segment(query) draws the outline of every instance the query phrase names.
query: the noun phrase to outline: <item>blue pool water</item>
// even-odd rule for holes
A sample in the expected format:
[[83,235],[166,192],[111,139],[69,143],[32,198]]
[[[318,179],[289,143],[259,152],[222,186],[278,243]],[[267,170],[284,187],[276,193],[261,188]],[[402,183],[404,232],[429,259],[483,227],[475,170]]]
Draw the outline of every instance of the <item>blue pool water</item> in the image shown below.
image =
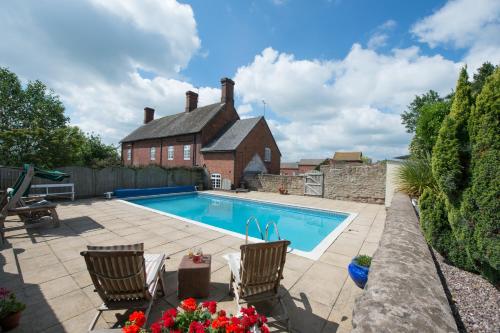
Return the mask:
[[[187,194],[151,198],[129,199],[129,202],[199,222],[208,225],[245,235],[246,221],[252,216],[256,217],[260,223],[263,233],[265,233],[265,226],[270,221],[276,221],[281,238],[291,240],[291,248],[307,252],[311,251],[328,235],[347,218],[348,214],[329,212],[254,201],[206,194],[193,193]],[[255,223],[251,223],[249,229],[249,237],[260,238],[260,234]],[[269,240],[277,240],[274,228],[269,227]]]

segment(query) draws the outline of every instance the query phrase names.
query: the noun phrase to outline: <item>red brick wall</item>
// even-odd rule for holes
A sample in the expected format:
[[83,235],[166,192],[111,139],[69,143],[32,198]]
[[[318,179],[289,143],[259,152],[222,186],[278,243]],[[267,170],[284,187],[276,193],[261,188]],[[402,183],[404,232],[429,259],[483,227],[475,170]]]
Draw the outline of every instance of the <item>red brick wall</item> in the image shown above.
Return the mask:
[[316,165],[299,165],[299,168],[298,173],[300,174],[308,172],[315,169],[316,167]]
[[[240,179],[243,174],[243,171],[255,154],[258,154],[264,163],[267,169],[269,174],[279,174],[281,157],[278,147],[268,126],[265,120],[261,119],[258,123],[245,139],[242,142],[239,146],[236,151],[235,176],[235,184],[239,186]],[[264,151],[265,147],[271,148],[271,162],[264,162]]]
[[206,125],[202,131],[201,136],[201,141],[202,145],[206,145],[221,133],[219,132],[230,123],[232,123],[239,119],[239,117],[233,105],[228,105],[226,104],[225,108],[219,112],[219,114],[215,117]]
[[215,152],[211,153],[207,153],[203,154],[204,164],[210,174],[215,173],[220,173],[223,179],[229,179],[233,185],[234,183],[234,171],[235,167],[234,158],[234,152],[230,152],[218,153]]
[[280,170],[280,174],[283,175],[298,175],[299,173],[298,168],[281,168]]
[[[138,141],[131,143],[126,143],[122,144],[122,160],[124,165],[143,166],[152,164],[156,165],[160,165],[160,139],[155,139],[153,140],[144,140]],[[156,151],[155,160],[150,160],[150,150],[152,146],[156,147]],[[132,157],[131,161],[127,160],[127,150],[130,146],[132,149]]]

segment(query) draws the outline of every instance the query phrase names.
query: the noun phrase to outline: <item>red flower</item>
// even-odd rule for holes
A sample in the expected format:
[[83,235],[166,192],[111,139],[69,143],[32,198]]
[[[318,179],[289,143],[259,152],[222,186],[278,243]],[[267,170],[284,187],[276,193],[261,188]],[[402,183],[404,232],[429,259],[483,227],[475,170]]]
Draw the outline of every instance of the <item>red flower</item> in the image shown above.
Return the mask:
[[168,315],[175,318],[177,315],[177,309],[173,308],[169,309],[164,313],[164,316]]
[[122,328],[122,332],[125,333],[138,333],[141,328],[141,327],[138,326],[134,324],[127,326]]
[[226,316],[226,312],[224,310],[220,310],[218,314],[218,316],[226,317],[224,316]]
[[175,322],[173,317],[169,316],[165,316],[162,318],[163,322],[163,326],[169,328],[174,326]]
[[180,329],[174,329],[176,330],[171,330],[170,333],[182,333]]
[[221,328],[225,328],[229,323],[229,321],[227,317],[223,316],[220,315],[220,312],[219,315],[217,318],[212,321],[212,328],[216,329]]
[[146,320],[144,313],[141,311],[134,311],[129,317],[129,321],[140,327],[141,327],[145,324]]
[[267,323],[267,317],[263,315],[261,315],[260,318],[261,323],[263,324]]
[[205,331],[205,329],[202,323],[196,321],[192,321],[189,327],[189,333],[204,333]]
[[152,324],[150,328],[152,333],[161,333],[162,326],[161,325],[159,322],[156,322]]
[[252,305],[251,307],[247,308],[242,307],[240,311],[241,313],[249,316],[252,315],[256,314],[256,311],[254,307]]
[[270,332],[269,328],[265,325],[262,325],[260,328],[261,333],[268,333]]
[[181,307],[186,311],[190,312],[194,312],[195,311],[197,307],[196,300],[193,298],[189,298],[181,302]]
[[216,312],[217,303],[214,301],[207,301],[202,303],[202,306],[208,309],[211,314],[215,314]]

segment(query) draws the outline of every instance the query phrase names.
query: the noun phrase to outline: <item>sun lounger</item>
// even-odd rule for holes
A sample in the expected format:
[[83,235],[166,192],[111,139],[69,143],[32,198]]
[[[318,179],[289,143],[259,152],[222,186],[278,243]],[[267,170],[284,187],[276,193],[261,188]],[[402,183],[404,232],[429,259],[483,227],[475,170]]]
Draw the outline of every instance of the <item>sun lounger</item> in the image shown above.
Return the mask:
[[103,302],[89,327],[89,332],[93,330],[102,312],[107,310],[144,309],[147,319],[158,290],[165,290],[163,275],[165,268],[165,254],[144,254],[144,244],[131,245],[103,246],[88,246],[86,251],[80,252],[83,256],[96,291],[99,295]]
[[245,303],[251,303],[269,300],[278,300],[283,310],[283,315],[280,319],[284,321],[289,325],[288,315],[282,299],[278,291],[283,274],[283,270],[286,258],[287,248],[291,241],[283,240],[271,242],[241,245],[240,247],[241,253],[228,254],[224,256],[228,263],[231,272],[230,285],[230,292],[234,293],[238,307]]

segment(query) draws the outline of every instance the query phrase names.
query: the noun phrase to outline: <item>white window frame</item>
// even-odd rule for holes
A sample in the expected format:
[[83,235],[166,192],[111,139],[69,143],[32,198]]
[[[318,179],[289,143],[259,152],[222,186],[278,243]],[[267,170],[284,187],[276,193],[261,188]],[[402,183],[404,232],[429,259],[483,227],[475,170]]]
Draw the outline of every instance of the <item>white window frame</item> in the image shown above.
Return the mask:
[[264,162],[271,162],[271,149],[269,147],[265,147],[264,152]]
[[184,145],[183,152],[183,154],[184,160],[190,160],[191,158],[191,145]]
[[156,160],[156,146],[155,148],[154,146],[150,148],[150,160],[152,161]]
[[216,189],[217,188],[221,188],[222,180],[221,174],[219,173],[212,173],[211,176],[211,180],[212,188]]
[[127,150],[127,161],[131,161],[132,157],[132,150],[133,149],[129,148]]
[[169,160],[173,160],[174,158],[174,146],[168,146],[167,151],[167,159]]

